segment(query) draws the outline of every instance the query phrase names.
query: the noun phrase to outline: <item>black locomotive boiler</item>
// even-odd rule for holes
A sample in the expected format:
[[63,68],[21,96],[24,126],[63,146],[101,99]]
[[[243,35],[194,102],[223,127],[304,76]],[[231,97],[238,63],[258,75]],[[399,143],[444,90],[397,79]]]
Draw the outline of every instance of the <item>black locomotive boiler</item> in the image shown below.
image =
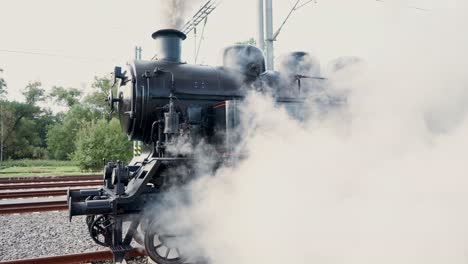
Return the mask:
[[[108,162],[104,168],[103,186],[95,189],[70,190],[67,196],[70,216],[85,215],[91,237],[96,243],[111,248],[115,262],[123,261],[125,253],[132,249],[131,244],[133,240],[144,246],[148,256],[159,264],[174,264],[185,263],[186,257],[171,240],[175,235],[164,234],[158,222],[157,210],[145,210],[160,203],[166,191],[178,185],[185,184],[196,173],[193,164],[197,158],[192,155],[174,151],[180,138],[195,142],[203,141],[210,145],[217,154],[219,165],[227,157],[238,139],[235,134],[239,113],[238,105],[250,90],[272,94],[278,103],[299,107],[307,93],[301,85],[308,76],[304,73],[281,73],[265,70],[265,62],[263,52],[253,46],[243,45],[235,45],[225,49],[223,55],[223,66],[217,67],[187,64],[181,60],[182,41],[187,37],[181,32],[172,28],[156,31],[152,36],[158,44],[158,59],[149,61],[139,60],[129,63],[124,71],[120,66],[115,68],[114,77],[119,86],[116,96],[111,93],[108,99],[112,109],[116,111],[123,129],[127,134],[130,140],[143,142],[147,150],[143,155],[137,156],[127,165],[119,161]],[[302,52],[288,54],[292,60],[300,61],[310,55]],[[176,170],[181,166],[185,170]]]

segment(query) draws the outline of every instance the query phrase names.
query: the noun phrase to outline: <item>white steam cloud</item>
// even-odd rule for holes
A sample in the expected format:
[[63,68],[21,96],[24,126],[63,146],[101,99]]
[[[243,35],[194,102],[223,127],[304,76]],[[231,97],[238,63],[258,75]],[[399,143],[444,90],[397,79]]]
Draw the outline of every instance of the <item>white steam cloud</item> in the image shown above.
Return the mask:
[[[208,258],[210,263],[223,264],[294,263],[419,264],[446,263],[455,264],[468,263],[468,78],[466,74],[468,57],[466,34],[452,29],[466,24],[465,9],[458,10],[435,10],[427,25],[428,32],[409,39],[403,25],[395,26],[395,31],[389,32],[389,42],[380,60],[370,60],[349,72],[329,73],[329,89],[349,91],[348,103],[345,108],[329,112],[324,118],[307,120],[301,123],[290,117],[284,108],[276,106],[271,98],[256,94],[247,97],[243,111],[247,134],[244,147],[249,156],[233,167],[222,168],[213,175],[202,177],[189,187],[191,202],[190,208],[180,207],[168,213],[173,224],[192,228],[194,237],[189,246]],[[460,1],[449,1],[465,7]]]

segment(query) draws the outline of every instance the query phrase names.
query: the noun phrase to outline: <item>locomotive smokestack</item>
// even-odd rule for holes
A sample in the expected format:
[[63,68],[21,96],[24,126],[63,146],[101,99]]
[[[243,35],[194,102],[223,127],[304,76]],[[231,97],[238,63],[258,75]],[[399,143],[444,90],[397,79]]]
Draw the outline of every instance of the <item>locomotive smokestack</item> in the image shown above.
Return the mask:
[[152,34],[152,38],[156,40],[157,44],[157,58],[164,61],[176,63],[181,63],[181,57],[182,41],[186,39],[186,35],[182,32],[174,29],[163,29],[157,31]]

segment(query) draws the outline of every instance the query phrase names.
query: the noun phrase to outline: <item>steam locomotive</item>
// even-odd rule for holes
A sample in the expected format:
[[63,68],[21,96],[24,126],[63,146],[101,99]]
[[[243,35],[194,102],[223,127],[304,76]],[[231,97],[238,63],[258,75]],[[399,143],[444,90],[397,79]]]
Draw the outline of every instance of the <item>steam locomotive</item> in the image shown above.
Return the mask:
[[203,141],[211,146],[219,158],[216,164],[222,164],[229,156],[239,139],[236,130],[239,125],[240,103],[251,90],[271,94],[278,104],[283,104],[289,109],[299,109],[305,98],[311,91],[310,85],[303,85],[309,80],[321,78],[306,74],[316,71],[318,66],[311,62],[311,56],[304,52],[294,52],[286,56],[284,68],[289,72],[266,71],[263,52],[254,46],[246,45],[235,45],[226,48],[223,53],[223,65],[219,67],[186,64],[181,59],[182,42],[186,37],[182,32],[172,29],[165,29],[154,32],[152,36],[157,43],[158,51],[158,59],[149,61],[139,60],[128,63],[126,70],[116,66],[113,79],[118,86],[117,94],[110,93],[108,100],[112,110],[116,111],[122,127],[130,140],[143,142],[147,149],[143,155],[137,156],[127,165],[119,161],[108,162],[104,167],[103,186],[95,189],[69,190],[67,196],[70,216],[86,215],[86,221],[91,237],[97,244],[108,247],[112,250],[115,262],[123,261],[126,253],[132,249],[131,243],[133,240],[144,246],[149,257],[159,264],[178,264],[187,262],[187,258],[174,241],[175,234],[166,234],[158,219],[157,210],[148,209],[159,203],[166,192],[172,188],[186,184],[196,173],[194,155],[177,152],[177,143],[182,137],[191,142]]

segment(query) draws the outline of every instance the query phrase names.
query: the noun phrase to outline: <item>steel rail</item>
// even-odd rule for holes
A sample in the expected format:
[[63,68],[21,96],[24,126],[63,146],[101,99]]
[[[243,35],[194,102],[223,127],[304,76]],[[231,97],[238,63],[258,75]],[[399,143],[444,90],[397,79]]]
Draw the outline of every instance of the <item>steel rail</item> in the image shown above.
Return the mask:
[[98,180],[100,181],[88,181],[72,182],[68,182],[46,183],[40,183],[18,184],[4,184],[0,185],[0,190],[6,190],[27,189],[52,188],[67,187],[88,186],[98,186],[103,184],[102,180]]
[[[7,261],[0,261],[0,264],[72,264],[87,263],[91,262],[112,260],[112,255],[111,251],[97,251],[95,252],[89,252],[78,254],[73,254],[57,256],[52,256],[36,258],[23,259]],[[130,258],[144,256],[146,255],[144,250],[140,248],[136,248],[126,254],[126,258]]]
[[0,199],[7,199],[26,198],[42,197],[57,196],[63,196],[67,194],[67,189],[61,189],[59,190],[43,190],[21,191],[17,191],[0,193]]
[[62,182],[77,181],[100,180],[102,179],[102,176],[98,175],[87,175],[85,176],[44,176],[22,177],[16,177],[0,178],[0,184],[24,183],[28,183],[49,182]]
[[49,211],[64,210],[68,210],[68,206],[66,200],[60,201],[50,201],[32,202],[18,203],[4,204],[0,204],[0,214],[28,213],[37,212]]

